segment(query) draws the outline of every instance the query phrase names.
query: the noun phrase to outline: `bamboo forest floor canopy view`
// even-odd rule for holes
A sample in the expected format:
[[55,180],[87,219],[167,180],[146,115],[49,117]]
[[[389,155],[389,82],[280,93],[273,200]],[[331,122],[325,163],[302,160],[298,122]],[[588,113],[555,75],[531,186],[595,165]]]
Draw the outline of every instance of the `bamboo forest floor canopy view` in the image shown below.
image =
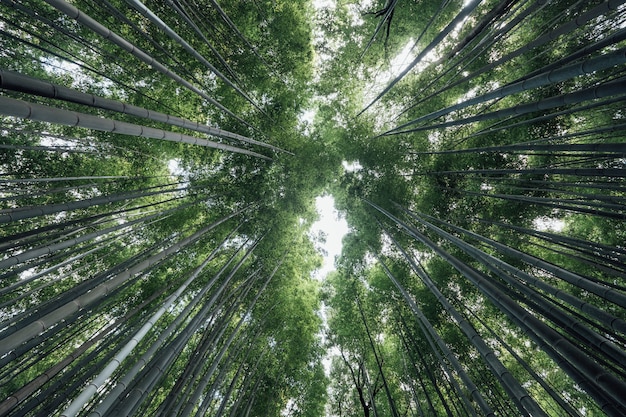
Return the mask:
[[[0,416],[214,416],[225,417],[626,416],[626,0],[144,0],[0,0]],[[350,226],[331,272],[320,274],[326,231],[314,232],[317,199],[332,196],[338,215]]]

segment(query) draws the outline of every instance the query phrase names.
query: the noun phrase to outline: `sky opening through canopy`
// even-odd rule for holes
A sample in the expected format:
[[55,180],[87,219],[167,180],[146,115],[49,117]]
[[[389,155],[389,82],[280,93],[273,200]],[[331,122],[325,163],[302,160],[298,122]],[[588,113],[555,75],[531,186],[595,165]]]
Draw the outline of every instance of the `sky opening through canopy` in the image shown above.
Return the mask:
[[334,207],[334,198],[330,195],[316,197],[316,208],[319,214],[319,220],[314,223],[311,228],[310,233],[312,237],[319,236],[325,239],[318,239],[316,246],[323,250],[323,254],[324,258],[322,267],[314,273],[314,278],[323,280],[327,274],[335,269],[334,266],[335,257],[340,255],[342,248],[342,239],[349,230],[348,225],[345,219]]

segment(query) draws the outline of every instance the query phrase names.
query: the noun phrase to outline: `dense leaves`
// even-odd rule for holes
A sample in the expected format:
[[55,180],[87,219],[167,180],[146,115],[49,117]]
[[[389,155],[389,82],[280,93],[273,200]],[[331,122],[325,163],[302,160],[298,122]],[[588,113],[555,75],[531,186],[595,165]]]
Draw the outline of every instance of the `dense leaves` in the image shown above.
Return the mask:
[[[85,0],[21,0],[0,2],[0,324],[0,415],[323,416],[626,415],[626,316],[624,190],[625,10],[621,1],[559,2],[400,0],[349,1]],[[322,262],[308,231],[316,218],[315,196],[330,193],[351,227],[335,270],[321,281],[311,278]]]
[[[320,142],[308,141],[297,118],[311,96],[309,85],[312,78],[309,5],[292,2],[257,4],[253,7],[212,2],[76,2],[79,16],[64,2],[3,2],[3,42],[11,42],[2,59],[2,69],[32,77],[20,85],[3,76],[3,97],[44,105],[41,120],[33,110],[28,118],[5,109],[2,121],[2,349],[2,415],[97,412],[107,416],[133,413],[277,415],[286,410],[303,415],[319,415],[326,395],[319,331],[317,284],[309,276],[321,263],[306,234],[316,215],[313,201],[338,166],[337,158],[327,159]],[[73,114],[97,115],[103,127],[101,131],[51,124]],[[205,139],[264,155],[266,159],[198,146]],[[161,130],[193,138],[197,145],[154,140]],[[31,88],[36,79],[46,80],[46,88],[65,93],[51,94]]]
[[[373,44],[368,37],[351,37],[348,44],[338,45],[336,53],[355,66],[343,88],[365,94],[352,96],[352,104],[343,106],[342,148],[347,161],[357,161],[357,170],[344,173],[334,192],[354,231],[344,239],[344,253],[328,290],[330,346],[337,350],[335,368],[338,376],[353,368],[368,376],[368,382],[343,376],[332,379],[328,410],[331,415],[481,415],[621,415],[624,411],[619,390],[625,386],[623,332],[613,325],[624,321],[623,251],[624,215],[622,178],[624,147],[621,80],[624,68],[621,34],[622,8],[602,2],[587,3],[582,11],[567,2],[546,5],[493,2],[441,3],[447,14],[429,13],[431,29],[416,25],[409,40],[393,25],[410,14],[393,13],[386,45],[397,50],[418,40],[416,49],[397,58],[409,67],[397,68],[391,61],[386,74],[362,71]],[[372,34],[380,22],[365,14],[357,30]],[[369,344],[363,322],[370,321],[377,343]],[[476,6],[450,33],[446,25]],[[599,387],[599,374],[621,388]],[[383,374],[393,395],[382,397]],[[355,307],[371,314],[365,321]],[[377,355],[386,358],[382,366],[374,359]],[[608,350],[600,349],[602,342],[612,345]],[[609,223],[612,229],[598,234]]]

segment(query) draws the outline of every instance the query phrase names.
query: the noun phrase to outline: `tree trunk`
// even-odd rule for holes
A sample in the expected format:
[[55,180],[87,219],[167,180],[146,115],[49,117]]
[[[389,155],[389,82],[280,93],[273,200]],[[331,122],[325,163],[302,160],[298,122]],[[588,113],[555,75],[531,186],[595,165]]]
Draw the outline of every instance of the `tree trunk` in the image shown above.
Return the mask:
[[366,106],[359,114],[360,115],[366,111],[381,98],[387,93],[424,58],[429,53],[434,50],[455,27],[465,20],[475,8],[479,5],[482,0],[469,0],[450,23],[430,42],[405,69],[384,88],[382,92],[378,94],[376,98]]
[[260,141],[241,135],[168,114],[163,113],[111,99],[83,92],[46,81],[11,71],[0,69],[0,86],[6,89],[56,99],[131,115],[171,125],[176,126],[211,135],[240,141],[266,147],[276,151],[289,152]]
[[0,114],[26,119],[84,128],[138,137],[142,137],[176,142],[202,146],[251,156],[267,160],[272,159],[248,150],[179,133],[130,123],[112,119],[103,118],[89,114],[81,113],[5,97],[0,97]]
[[[126,0],[126,2],[140,12],[144,16],[157,26],[172,39],[182,46],[185,50],[199,61],[214,74],[237,93],[255,107],[259,111],[267,116],[259,106],[244,92],[212,65],[206,58],[199,53],[177,33],[164,22],[139,0]],[[212,4],[216,4],[213,0]]]
[[207,232],[238,214],[238,211],[217,221],[186,238],[182,239],[177,243],[165,250],[140,263],[131,269],[119,274],[107,282],[100,285],[89,292],[80,296],[40,318],[37,322],[32,323],[16,331],[11,335],[0,340],[0,356],[4,355],[24,342],[32,338],[52,325],[57,324],[70,314],[83,309],[103,298],[112,290],[121,285],[128,279],[159,262],[200,238]]
[[104,26],[77,8],[63,0],[44,0],[50,5],[91,30],[129,53],[155,70],[170,78],[181,85],[200,96],[229,116],[247,126],[252,127],[245,121],[237,116],[203,91],[197,88],[148,54]]
[[618,96],[621,100],[626,88],[626,78],[622,77],[614,81],[610,81],[596,86],[586,88],[573,92],[546,98],[532,103],[522,104],[488,113],[480,114],[464,118],[459,118],[449,121],[421,127],[393,131],[382,135],[391,135],[438,129],[495,119],[503,119],[509,117],[516,117],[534,112],[545,111],[559,107],[572,105],[601,98]]
[[[476,78],[482,74],[527,53],[536,48],[555,40],[564,35],[572,32],[592,20],[615,9],[619,6],[619,1],[614,2],[606,1],[582,14],[576,14],[575,18],[528,43],[512,52],[488,64],[457,81],[449,84],[433,93],[421,99],[410,107],[414,107],[450,89],[463,83]],[[586,47],[581,50],[550,65],[544,67],[537,71],[547,71],[561,66],[566,63],[571,62],[590,53],[623,40],[626,35],[626,31],[622,30],[615,34]],[[542,7],[548,2],[543,0],[537,2],[523,12],[515,19],[506,25],[516,24],[520,22],[526,17],[526,13]],[[520,80],[537,75],[536,72],[530,73]],[[385,133],[389,133],[402,127],[397,127]]]
[[510,318],[518,320],[523,323],[530,329],[543,341],[557,350],[562,352],[575,367],[582,373],[586,375],[597,384],[598,389],[604,390],[616,403],[624,407],[626,400],[622,398],[619,392],[626,392],[626,385],[609,372],[588,358],[581,351],[553,329],[537,318],[531,315],[506,295],[499,290],[477,271],[469,267],[455,257],[445,251],[421,233],[414,228],[410,227],[383,209],[370,203],[375,208],[390,218],[421,242],[447,261],[472,283]]
[[[484,399],[478,388],[467,374],[454,354],[432,326],[426,317],[406,290],[395,277],[377,254],[378,260],[383,269],[394,285],[400,292],[413,313],[434,340],[463,381],[470,394],[480,408],[484,416],[496,416]],[[399,244],[385,231],[395,244]],[[468,409],[475,415],[475,411],[471,408]]]

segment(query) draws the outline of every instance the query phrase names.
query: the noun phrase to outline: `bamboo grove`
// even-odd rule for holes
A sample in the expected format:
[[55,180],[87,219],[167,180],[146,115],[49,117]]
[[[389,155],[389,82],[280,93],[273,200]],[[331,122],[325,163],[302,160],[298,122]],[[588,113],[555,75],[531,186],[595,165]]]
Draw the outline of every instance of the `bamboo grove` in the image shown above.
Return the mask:
[[[0,416],[9,416],[463,416],[626,416],[626,248],[625,195],[626,1],[473,0],[273,1],[158,0],[0,0],[0,365]],[[321,281],[311,278],[322,259],[308,230],[316,218],[315,196],[330,193],[351,227],[334,271]]]
[[[138,415],[277,415],[289,406],[314,416],[323,410],[325,388],[316,285],[309,276],[321,261],[305,231],[316,215],[309,193],[320,193],[324,178],[310,180],[306,187],[290,172],[300,166],[330,164],[322,160],[299,161],[294,153],[311,153],[296,124],[300,103],[306,103],[311,56],[306,6],[291,2],[272,9],[270,1],[251,8],[207,2],[126,2],[5,1],[1,2],[2,58],[2,246],[1,415]],[[278,38],[285,27],[292,27],[293,40],[285,43]]]

